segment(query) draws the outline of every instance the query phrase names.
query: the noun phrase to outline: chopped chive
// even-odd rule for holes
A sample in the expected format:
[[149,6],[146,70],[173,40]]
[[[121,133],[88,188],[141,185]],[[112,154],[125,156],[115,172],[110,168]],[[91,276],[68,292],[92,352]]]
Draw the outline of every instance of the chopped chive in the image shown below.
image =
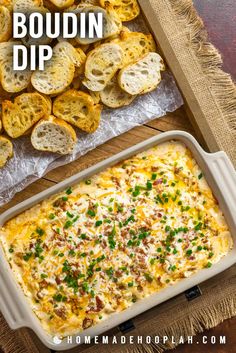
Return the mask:
[[99,220],[97,222],[96,220],[95,227],[100,227],[98,226],[102,225],[103,221]]
[[39,236],[43,236],[45,232],[44,231],[44,230],[38,227],[36,230],[36,232]]
[[157,176],[157,174],[155,173],[153,173],[151,178],[154,182],[156,180]]

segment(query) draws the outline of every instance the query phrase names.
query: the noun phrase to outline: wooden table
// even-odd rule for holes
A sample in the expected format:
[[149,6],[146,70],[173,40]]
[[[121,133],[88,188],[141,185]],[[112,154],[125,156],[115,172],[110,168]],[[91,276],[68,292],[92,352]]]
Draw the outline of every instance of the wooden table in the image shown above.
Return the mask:
[[[23,191],[17,194],[11,202],[0,209],[0,213],[20,202],[36,194],[82,170],[98,162],[131,146],[162,132],[179,129],[190,132],[194,135],[194,131],[185,111],[184,106],[175,112],[167,115],[163,118],[154,120],[146,125],[136,128],[122,135],[111,140],[82,157],[77,161],[70,164],[65,167],[61,167],[49,173],[43,178],[32,184]],[[223,346],[220,348],[209,344],[205,345],[197,344],[193,346],[187,345],[177,348],[176,353],[185,353],[189,352],[194,353],[206,352],[211,353],[235,353],[234,347],[236,343],[236,335],[232,328],[234,325],[236,328],[236,317],[235,319],[227,321],[215,329],[201,335],[197,339],[197,341],[202,342],[202,336],[207,335],[209,336],[214,335],[219,336],[220,334],[228,337],[227,347]]]

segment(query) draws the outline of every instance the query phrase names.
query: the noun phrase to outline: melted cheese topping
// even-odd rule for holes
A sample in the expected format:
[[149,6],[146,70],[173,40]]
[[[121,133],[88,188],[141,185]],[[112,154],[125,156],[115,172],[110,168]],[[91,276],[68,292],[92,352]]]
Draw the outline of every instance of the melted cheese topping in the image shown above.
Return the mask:
[[123,311],[135,302],[179,281],[202,269],[206,270],[228,253],[233,244],[225,219],[203,175],[188,149],[181,143],[172,141],[155,147],[115,166],[47,200],[9,221],[1,231],[0,238],[8,260],[17,279],[30,303],[33,310],[47,332],[63,336],[81,331],[98,323],[112,313]]

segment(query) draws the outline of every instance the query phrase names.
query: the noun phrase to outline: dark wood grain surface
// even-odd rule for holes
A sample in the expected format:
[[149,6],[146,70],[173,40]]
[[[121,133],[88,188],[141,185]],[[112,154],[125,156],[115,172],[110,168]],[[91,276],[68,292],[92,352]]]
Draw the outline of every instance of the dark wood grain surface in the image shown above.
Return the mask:
[[[232,76],[236,82],[236,0],[194,0],[194,4],[203,20],[207,29],[211,41],[221,52],[224,62],[224,70],[232,75]],[[197,336],[194,340],[194,345],[189,345],[180,346],[173,352],[178,353],[236,353],[236,318],[227,321],[216,327],[216,328]],[[210,338],[216,336],[217,340],[222,335],[226,335],[226,345],[214,344],[210,343]],[[208,336],[208,344],[202,344],[203,336]]]
[[221,52],[224,62],[224,70],[232,75],[232,76],[236,82],[236,0],[194,0],[194,4],[203,20],[209,34],[210,40],[219,50]]

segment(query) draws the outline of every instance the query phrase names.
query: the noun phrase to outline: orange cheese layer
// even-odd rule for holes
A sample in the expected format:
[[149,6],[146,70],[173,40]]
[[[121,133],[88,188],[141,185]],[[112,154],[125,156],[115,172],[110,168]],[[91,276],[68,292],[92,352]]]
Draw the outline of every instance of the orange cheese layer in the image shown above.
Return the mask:
[[123,311],[134,303],[203,269],[206,271],[228,253],[233,244],[225,219],[203,175],[188,149],[181,143],[172,141],[153,148],[119,164],[47,200],[9,221],[0,232],[0,239],[9,263],[33,310],[47,332],[63,336],[84,330],[104,320],[113,313]]

